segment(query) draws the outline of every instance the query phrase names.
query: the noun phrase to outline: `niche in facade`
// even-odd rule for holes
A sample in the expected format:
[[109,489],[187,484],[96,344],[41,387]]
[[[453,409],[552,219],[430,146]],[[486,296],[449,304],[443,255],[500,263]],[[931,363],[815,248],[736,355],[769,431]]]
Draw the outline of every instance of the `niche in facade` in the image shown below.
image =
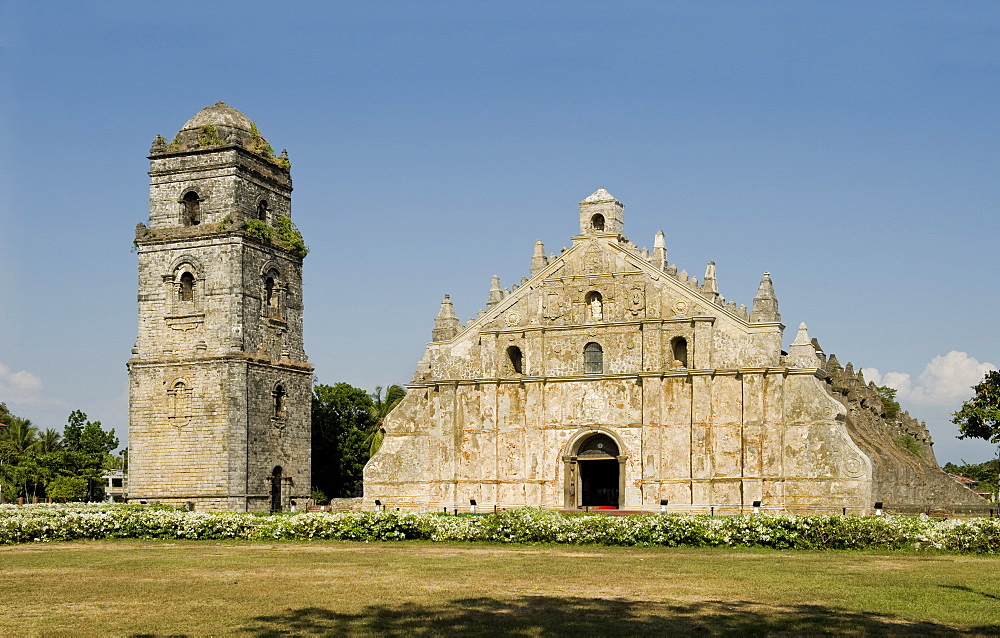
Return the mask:
[[523,374],[523,355],[521,349],[516,346],[509,346],[507,349],[507,354],[510,366],[515,374]]
[[670,343],[672,360],[671,367],[678,368],[688,368],[688,360],[687,343],[685,337],[674,337]]
[[585,300],[587,308],[587,315],[590,321],[603,321],[603,298],[600,292],[596,291],[591,291],[586,295]]

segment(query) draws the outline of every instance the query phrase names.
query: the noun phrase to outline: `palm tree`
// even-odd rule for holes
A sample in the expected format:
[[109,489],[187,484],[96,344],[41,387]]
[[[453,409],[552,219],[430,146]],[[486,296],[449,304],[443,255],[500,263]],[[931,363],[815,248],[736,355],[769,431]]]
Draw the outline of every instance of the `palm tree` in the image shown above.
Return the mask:
[[369,457],[374,456],[381,446],[385,432],[383,425],[386,418],[396,405],[402,400],[406,393],[405,389],[398,384],[389,385],[384,400],[382,394],[383,386],[376,386],[375,391],[371,396],[373,402],[370,411],[373,422],[367,434],[365,442],[369,447]]
[[37,451],[40,453],[48,453],[56,451],[62,448],[61,437],[60,433],[48,427],[44,432],[38,434],[37,439]]
[[6,443],[7,448],[7,452],[13,456],[17,456],[31,450],[36,449],[38,442],[38,429],[31,424],[30,420],[17,417],[10,417],[7,427],[0,431],[0,439]]
[[11,486],[16,485],[23,486],[24,494],[28,494],[28,485],[34,478],[33,465],[26,462],[30,452],[34,452],[38,445],[38,430],[31,424],[30,420],[12,416],[4,428],[0,429],[0,480]]

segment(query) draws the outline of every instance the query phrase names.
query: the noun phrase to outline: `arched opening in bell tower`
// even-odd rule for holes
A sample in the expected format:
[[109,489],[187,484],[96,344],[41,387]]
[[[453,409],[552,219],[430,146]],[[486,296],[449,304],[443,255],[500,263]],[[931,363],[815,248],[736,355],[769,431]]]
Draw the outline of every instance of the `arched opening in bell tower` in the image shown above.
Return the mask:
[[181,301],[193,301],[194,295],[195,277],[189,272],[184,272],[181,276],[178,285],[178,299]]
[[189,191],[182,197],[182,224],[185,226],[199,225],[201,221],[200,203],[201,199],[195,191]]
[[605,217],[601,214],[595,214],[591,219],[591,225],[594,230],[599,231],[605,231]]

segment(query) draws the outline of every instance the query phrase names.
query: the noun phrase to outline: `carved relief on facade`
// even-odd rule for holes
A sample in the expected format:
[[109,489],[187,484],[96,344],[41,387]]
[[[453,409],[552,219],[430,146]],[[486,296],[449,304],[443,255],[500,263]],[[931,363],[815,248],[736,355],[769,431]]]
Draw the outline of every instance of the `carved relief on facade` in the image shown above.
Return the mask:
[[568,307],[561,293],[557,292],[549,292],[545,297],[544,318],[550,321],[554,321],[560,319],[566,314]]
[[598,246],[593,246],[585,251],[583,262],[583,269],[585,273],[603,273],[606,269],[606,258],[604,253]]
[[641,283],[637,283],[630,286],[627,292],[628,306],[629,312],[634,316],[638,316],[644,311],[646,306],[645,293],[645,285]]

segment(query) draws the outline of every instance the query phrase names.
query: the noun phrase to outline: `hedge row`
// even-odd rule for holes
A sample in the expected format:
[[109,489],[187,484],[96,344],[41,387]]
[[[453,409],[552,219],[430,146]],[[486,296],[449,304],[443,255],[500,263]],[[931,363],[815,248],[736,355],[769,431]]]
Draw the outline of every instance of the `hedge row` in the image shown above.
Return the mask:
[[201,513],[161,507],[127,506],[34,505],[21,507],[0,505],[0,544],[91,539],[329,540],[380,541],[406,540],[589,544],[624,546],[708,547],[717,546],[787,549],[902,549],[918,547],[984,554],[1000,554],[1000,519],[946,520],[904,516],[804,516],[759,514],[725,517],[673,514],[657,514],[636,516],[566,515],[547,510],[526,508],[479,516],[452,516],[395,512],[307,513],[274,516],[237,513]]

